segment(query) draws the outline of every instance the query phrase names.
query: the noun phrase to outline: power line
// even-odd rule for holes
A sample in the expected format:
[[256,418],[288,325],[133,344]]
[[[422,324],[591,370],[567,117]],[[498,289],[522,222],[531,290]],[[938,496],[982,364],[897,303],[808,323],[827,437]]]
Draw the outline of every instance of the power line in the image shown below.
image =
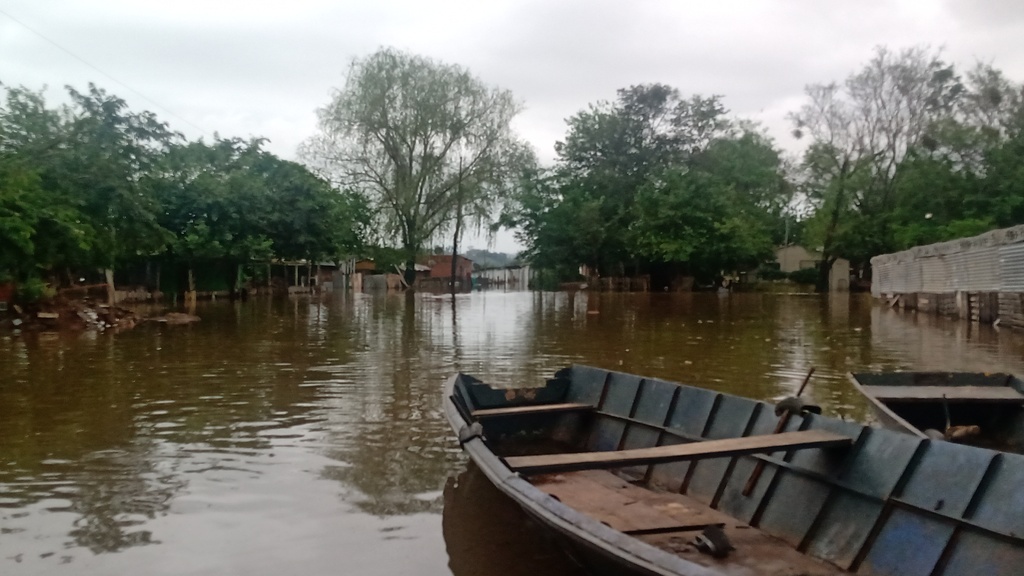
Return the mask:
[[0,8],[0,13],[9,19],[52,45],[78,61],[155,106],[171,116],[199,131],[206,136],[211,133],[190,121],[175,113],[170,109],[116,78],[35,29],[31,27],[4,10]]

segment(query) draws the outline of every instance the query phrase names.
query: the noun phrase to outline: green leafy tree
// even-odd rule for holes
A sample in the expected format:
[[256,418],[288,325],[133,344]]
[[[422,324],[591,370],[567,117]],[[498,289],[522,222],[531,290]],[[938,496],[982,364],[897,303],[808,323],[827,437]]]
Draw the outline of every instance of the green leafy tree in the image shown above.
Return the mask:
[[648,261],[671,263],[688,268],[691,273],[703,280],[711,279],[723,272],[752,269],[771,255],[774,242],[773,234],[787,204],[787,185],[783,177],[778,153],[767,139],[757,133],[747,132],[738,137],[717,139],[691,161],[689,168],[668,170],[659,177],[649,179],[638,194],[629,234],[635,252]]
[[370,218],[370,211],[366,198],[350,191],[337,191],[325,180],[312,173],[304,166],[267,155],[263,160],[266,172],[266,186],[269,193],[269,234],[273,244],[273,252],[280,257],[290,259],[306,259],[314,262],[323,260],[336,261],[343,256],[356,255],[363,247],[363,241]]
[[268,208],[266,186],[256,169],[260,153],[260,141],[245,142],[237,139],[219,140],[210,146],[200,141],[173,148],[166,157],[164,167],[155,180],[163,210],[161,224],[173,234],[167,248],[171,258],[188,266],[188,290],[196,290],[193,269],[201,261],[224,261],[237,265],[255,260],[265,261],[271,257],[272,242],[266,232]]
[[68,88],[72,101],[67,129],[68,147],[59,162],[62,188],[70,195],[79,199],[81,210],[89,219],[95,232],[95,241],[92,245],[91,264],[110,269],[119,261],[153,256],[161,251],[167,239],[166,232],[158,223],[159,206],[144,176],[152,172],[172,142],[180,138],[150,112],[135,113],[128,110],[126,102],[90,84],[87,93]]
[[489,87],[461,67],[391,49],[383,49],[365,58],[354,60],[344,87],[335,92],[331,102],[319,111],[319,134],[303,145],[305,160],[351,189],[366,193],[380,216],[379,226],[405,251],[407,284],[415,281],[414,263],[419,250],[448,222],[463,220],[456,212],[459,205],[466,206],[466,190],[485,195],[498,187],[488,186],[505,171],[498,170],[511,150],[519,145],[509,125],[521,108],[508,91]]
[[710,280],[725,270],[753,267],[771,253],[773,239],[784,236],[784,222],[792,197],[778,150],[770,140],[750,124],[729,122],[717,97],[683,99],[677,90],[658,83],[621,90],[617,102],[594,105],[570,118],[566,140],[558,144],[559,164],[554,170],[524,179],[512,208],[506,211],[504,224],[518,228],[518,238],[527,248],[524,254],[537,267],[557,270],[563,278],[572,277],[581,263],[608,276],[668,267],[679,273],[691,273]]
[[22,88],[8,88],[0,112],[0,231],[0,275],[22,282],[38,279],[41,274],[81,261],[86,261],[96,240],[95,230],[82,208],[82,197],[66,187],[67,175],[63,168],[66,156],[73,151],[66,131],[69,125],[68,110],[48,109],[41,94]]
[[[672,168],[684,165],[727,131],[730,126],[719,98],[695,96],[685,100],[675,88],[660,84],[648,84],[619,90],[616,102],[595,104],[569,118],[566,139],[556,144],[559,161],[560,194],[583,211],[572,237],[589,240],[582,253],[576,252],[577,262],[605,274],[622,275],[631,262],[635,272],[639,266],[638,255],[628,241],[637,191],[652,177]],[[572,254],[571,246],[564,246],[559,251]]]

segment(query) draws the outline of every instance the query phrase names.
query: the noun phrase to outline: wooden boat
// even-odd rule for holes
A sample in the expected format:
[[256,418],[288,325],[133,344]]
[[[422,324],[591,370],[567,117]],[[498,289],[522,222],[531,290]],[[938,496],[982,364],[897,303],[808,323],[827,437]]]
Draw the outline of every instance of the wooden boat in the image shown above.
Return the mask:
[[868,399],[875,414],[883,426],[915,435],[922,438],[929,437],[944,439],[1016,453],[1024,452],[1024,382],[1011,374],[998,373],[914,372],[891,372],[887,373],[851,373],[847,376],[856,389]]
[[465,374],[454,375],[446,384],[444,408],[464,450],[493,484],[554,535],[569,554],[594,574],[695,575],[817,575],[847,573],[882,575],[1018,575],[1024,563],[1024,456],[929,439],[812,414],[777,415],[770,404],[660,380],[582,366],[564,369],[539,387],[492,386]]

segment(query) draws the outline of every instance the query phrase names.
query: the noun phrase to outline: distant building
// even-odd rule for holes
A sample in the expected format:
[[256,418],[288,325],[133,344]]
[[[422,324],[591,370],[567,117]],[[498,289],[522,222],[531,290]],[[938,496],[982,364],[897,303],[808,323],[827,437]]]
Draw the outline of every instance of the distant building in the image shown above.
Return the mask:
[[369,258],[364,258],[355,261],[353,266],[354,272],[359,273],[374,273],[376,270],[376,264],[374,260]]
[[[808,250],[799,244],[776,248],[776,261],[781,272],[790,273],[800,269],[815,268],[822,259],[821,252]],[[831,269],[829,281],[829,291],[849,291],[850,265],[848,260],[839,258],[834,263]]]
[[[452,275],[452,255],[431,255],[425,259],[424,264],[430,267],[430,278],[450,278]],[[456,257],[456,271],[455,276],[458,278],[467,278],[471,276],[473,271],[473,261],[460,255]]]

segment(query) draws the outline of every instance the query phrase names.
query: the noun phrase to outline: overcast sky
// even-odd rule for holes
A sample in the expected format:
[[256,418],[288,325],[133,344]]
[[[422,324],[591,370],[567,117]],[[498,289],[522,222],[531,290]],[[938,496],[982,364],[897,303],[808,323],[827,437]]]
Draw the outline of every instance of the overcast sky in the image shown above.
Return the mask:
[[[393,1],[293,0],[286,2],[219,0],[156,2],[125,0],[0,0],[0,82],[39,89],[46,85],[51,102],[60,101],[64,84],[84,89],[90,80],[127,100],[134,110],[149,109],[187,136],[267,137],[271,151],[294,160],[297,145],[316,131],[315,109],[327,103],[331,89],[342,85],[350,60],[386,45],[466,66],[487,83],[510,89],[526,106],[516,125],[544,161],[554,158],[553,144],[564,135],[565,119],[591,102],[614,98],[616,89],[638,83],[663,82],[690,94],[719,94],[735,116],[759,120],[784,148],[793,149],[786,114],[800,107],[804,85],[842,79],[869,60],[876,45],[898,48],[921,45],[943,48],[946,59],[964,66],[980,60],[994,64],[1014,80],[1024,81],[1024,0],[705,1],[585,0],[507,1]],[[496,243],[499,249],[515,248],[505,235]]]

